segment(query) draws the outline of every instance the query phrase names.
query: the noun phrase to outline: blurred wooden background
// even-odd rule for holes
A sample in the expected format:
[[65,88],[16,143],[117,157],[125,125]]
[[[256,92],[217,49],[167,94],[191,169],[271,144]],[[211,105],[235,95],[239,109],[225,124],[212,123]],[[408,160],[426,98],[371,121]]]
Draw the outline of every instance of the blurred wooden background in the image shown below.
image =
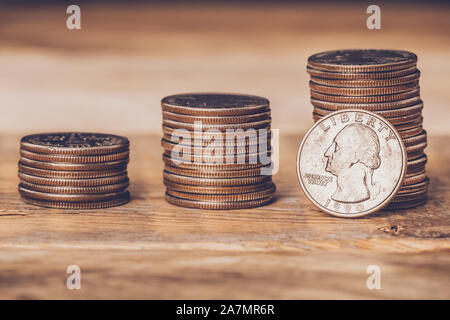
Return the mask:
[[177,92],[202,91],[242,92],[266,96],[272,101],[273,127],[281,129],[281,134],[302,132],[312,124],[309,99],[308,78],[305,68],[307,56],[320,51],[342,48],[390,48],[410,50],[418,54],[422,76],[420,81],[425,108],[425,126],[430,134],[450,133],[448,121],[450,117],[448,79],[450,72],[450,6],[442,4],[381,4],[382,30],[370,30],[366,28],[366,3],[345,4],[291,4],[275,5],[254,3],[246,5],[178,4],[170,6],[159,4],[107,4],[97,5],[81,4],[82,29],[70,31],[66,27],[66,5],[30,5],[0,7],[0,90],[1,104],[0,133],[19,133],[58,130],[89,130],[125,133],[160,133],[160,98]]

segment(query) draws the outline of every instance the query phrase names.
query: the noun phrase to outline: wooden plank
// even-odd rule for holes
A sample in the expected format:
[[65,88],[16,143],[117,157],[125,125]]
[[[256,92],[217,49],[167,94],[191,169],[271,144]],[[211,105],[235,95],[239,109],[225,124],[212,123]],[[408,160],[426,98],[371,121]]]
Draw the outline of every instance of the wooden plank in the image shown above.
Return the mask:
[[[179,208],[166,203],[163,194],[160,135],[131,136],[130,172],[132,201],[124,206],[102,210],[82,211],[47,209],[23,204],[17,193],[17,168],[19,137],[2,135],[0,139],[2,154],[0,167],[0,297],[7,298],[289,298],[449,298],[450,220],[449,204],[450,152],[446,147],[447,137],[430,137],[428,173],[431,179],[430,201],[425,206],[410,210],[386,211],[361,219],[350,220],[334,218],[315,209],[301,192],[295,173],[295,157],[301,136],[282,136],[280,148],[280,171],[274,178],[278,188],[276,201],[272,205],[249,210],[213,211]],[[83,290],[75,292],[65,289],[65,269],[73,263],[81,266],[83,277]],[[365,286],[367,265],[378,264],[382,270],[382,290],[368,290]]]

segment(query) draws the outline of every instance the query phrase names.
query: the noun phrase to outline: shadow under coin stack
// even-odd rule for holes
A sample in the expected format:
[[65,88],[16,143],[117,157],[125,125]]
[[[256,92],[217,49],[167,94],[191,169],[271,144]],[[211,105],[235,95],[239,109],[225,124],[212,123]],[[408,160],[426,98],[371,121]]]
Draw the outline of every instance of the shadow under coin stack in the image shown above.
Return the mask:
[[66,209],[96,209],[116,206],[124,204],[129,201],[127,166],[129,159],[129,139],[120,136],[91,133],[51,133],[45,134],[30,135],[22,138],[20,148],[19,175],[20,180],[19,191],[24,201],[31,204],[46,207]]
[[319,53],[311,56],[308,60],[307,70],[310,75],[311,102],[314,107],[313,117],[315,121],[332,112],[345,109],[361,109],[371,111],[387,119],[396,129],[402,138],[406,148],[408,157],[407,172],[402,186],[396,196],[385,209],[402,209],[423,205],[426,201],[429,182],[425,172],[425,166],[427,159],[423,149],[427,146],[427,135],[422,126],[423,119],[422,115],[423,103],[420,98],[419,81],[420,73],[416,66],[417,62],[417,56],[411,52],[386,50],[343,50]]
[[265,205],[272,201],[275,190],[271,175],[270,144],[270,128],[271,122],[269,100],[254,96],[225,94],[182,94],[167,97],[162,100],[163,130],[162,145],[164,149],[163,159],[165,164],[164,174],[164,183],[166,187],[166,198],[169,203],[185,207],[208,209],[237,209],[250,208]]

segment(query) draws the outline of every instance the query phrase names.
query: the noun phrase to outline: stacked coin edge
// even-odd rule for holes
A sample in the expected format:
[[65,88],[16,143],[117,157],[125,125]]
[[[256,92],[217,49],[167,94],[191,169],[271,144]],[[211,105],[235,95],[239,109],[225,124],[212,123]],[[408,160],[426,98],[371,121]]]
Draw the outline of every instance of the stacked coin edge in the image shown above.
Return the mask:
[[[120,136],[88,133],[51,133],[25,136],[21,139],[20,148],[20,159],[18,163],[18,174],[20,181],[18,189],[23,200],[27,203],[43,207],[63,209],[99,209],[123,205],[131,199],[128,191],[129,181],[127,170],[127,164],[129,160],[129,139]],[[82,146],[78,145],[62,146],[60,141],[64,138],[75,139],[82,144],[82,138],[94,136],[107,139],[112,138],[119,140],[121,144],[105,146]],[[40,143],[39,139],[46,139],[46,143]]]
[[[259,133],[262,129],[269,133],[271,120],[269,100],[259,97],[253,97],[257,100],[265,101],[261,104],[232,106],[233,101],[242,97],[252,99],[252,96],[225,94],[187,94],[166,97],[161,101],[163,124],[163,137],[161,141],[164,151],[163,155],[164,167],[164,184],[166,188],[166,199],[169,203],[183,207],[218,210],[243,209],[257,207],[271,203],[276,189],[270,174],[262,174],[261,168],[268,168],[271,164],[265,165],[258,161],[251,161],[252,157],[258,158],[261,152],[270,152],[270,136],[268,142],[267,150],[261,150],[260,146],[249,140],[236,138],[233,142],[226,140],[225,130],[230,129],[254,129]],[[187,144],[179,140],[173,135],[176,130],[183,130],[188,133],[190,137],[194,138],[194,131],[193,123],[202,123],[202,133],[206,139],[205,141],[193,139]],[[174,156],[172,151],[181,144],[182,148],[189,147],[189,157],[181,161]],[[198,100],[198,105],[194,106],[186,104],[173,103],[173,100],[186,97]],[[221,141],[209,140],[208,129],[220,131]],[[207,102],[218,97],[220,102]],[[221,108],[221,102],[229,106]],[[222,154],[213,154],[220,149]]]
[[[401,136],[407,151],[407,172],[402,186],[395,197],[385,209],[404,209],[426,204],[429,180],[426,175],[425,168],[427,157],[424,150],[427,145],[427,135],[422,126],[423,119],[422,115],[423,103],[420,97],[419,78],[421,73],[417,68],[417,55],[404,51],[396,51],[408,58],[379,65],[352,64],[344,65],[329,63],[320,64],[313,57],[329,52],[320,53],[312,56],[308,59],[307,71],[310,75],[311,102],[314,108],[312,120],[317,121],[324,116],[334,111],[346,109],[361,109],[371,111],[385,118],[394,126]],[[381,55],[387,52],[386,50],[343,50],[340,54],[365,51],[378,51]]]

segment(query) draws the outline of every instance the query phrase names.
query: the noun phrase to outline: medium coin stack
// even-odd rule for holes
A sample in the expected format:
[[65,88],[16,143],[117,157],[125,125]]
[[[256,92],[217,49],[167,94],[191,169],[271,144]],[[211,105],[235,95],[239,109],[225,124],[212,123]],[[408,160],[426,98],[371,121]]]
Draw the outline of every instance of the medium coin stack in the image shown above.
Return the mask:
[[408,160],[407,165],[407,172],[402,186],[396,196],[386,208],[390,209],[403,209],[423,205],[426,201],[429,181],[425,172],[425,166],[427,159],[424,150],[427,145],[427,135],[422,126],[423,119],[422,115],[423,103],[420,98],[419,79],[420,73],[417,67],[417,56],[411,52],[387,50],[341,50],[320,53],[310,56],[308,60],[307,70],[310,75],[311,102],[314,106],[313,119],[316,121],[334,111],[346,109],[361,109],[373,112],[385,118],[394,126],[401,136],[406,147]]
[[129,142],[127,138],[113,135],[90,133],[51,133],[25,136],[21,140],[20,148],[19,173],[20,183],[18,188],[23,200],[28,203],[44,207],[67,209],[96,209],[116,206],[124,204],[129,201],[127,166],[129,159]]
[[256,207],[268,204],[272,201],[275,191],[275,186],[272,182],[270,152],[270,128],[271,122],[269,101],[263,97],[229,94],[182,94],[165,97],[162,101],[163,133],[162,145],[164,149],[163,158],[165,165],[163,176],[166,189],[166,198],[169,203],[185,207],[207,209],[239,209]]

